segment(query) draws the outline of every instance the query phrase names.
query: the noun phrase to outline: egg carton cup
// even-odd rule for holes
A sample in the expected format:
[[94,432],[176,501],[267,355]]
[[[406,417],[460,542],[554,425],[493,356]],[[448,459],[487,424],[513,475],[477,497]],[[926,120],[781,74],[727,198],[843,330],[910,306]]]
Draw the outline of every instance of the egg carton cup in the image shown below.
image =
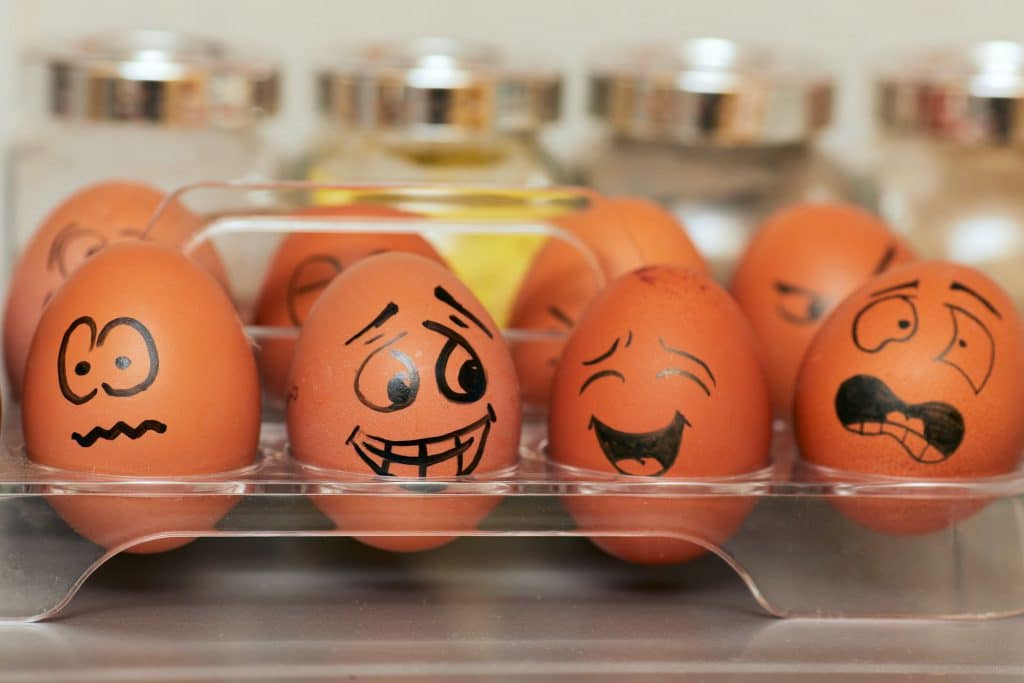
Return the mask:
[[[50,469],[27,459],[17,406],[5,405],[0,478],[0,621],[35,621],[58,615],[89,576],[112,556],[134,549],[171,547],[199,537],[355,537],[375,545],[412,537],[432,546],[445,540],[467,544],[472,537],[534,538],[538,541],[574,537],[640,544],[693,544],[695,553],[712,553],[741,578],[765,613],[778,617],[851,617],[987,619],[1024,613],[1024,474],[963,481],[915,481],[830,471],[800,461],[789,424],[776,422],[769,468],[739,476],[711,479],[677,479],[612,475],[555,465],[548,459],[544,416],[527,409],[517,465],[507,470],[449,478],[415,479],[371,476],[306,466],[291,457],[280,405],[266,400],[257,461],[241,471],[189,477],[126,477]],[[176,197],[210,219],[189,249],[213,239],[223,253],[244,263],[232,272],[258,280],[275,242],[252,239],[299,231],[368,232],[367,219],[287,216],[287,210],[312,203],[361,201],[414,209],[424,220],[373,222],[374,231],[417,232],[432,238],[459,233],[545,236],[570,242],[599,273],[596,257],[569,234],[544,222],[550,217],[585,207],[594,195],[584,190],[508,190],[499,188],[359,187],[297,183],[203,183],[178,190]],[[117,537],[99,546],[64,521],[70,508],[116,522]],[[466,500],[486,500],[491,511],[479,522],[428,513],[433,509],[451,510]],[[612,512],[579,524],[566,510],[581,503]],[[246,328],[252,339],[296,336],[294,328]],[[322,513],[318,504],[351,501],[341,525]],[[551,337],[518,330],[504,330],[509,344],[528,344]],[[232,277],[235,297],[244,318],[249,299],[247,284]],[[382,519],[382,509],[408,510],[411,504],[426,512],[413,518]],[[927,528],[908,532],[899,522],[924,516]],[[672,594],[681,603],[700,596],[683,590]],[[736,512],[733,523],[723,523],[723,510]]]

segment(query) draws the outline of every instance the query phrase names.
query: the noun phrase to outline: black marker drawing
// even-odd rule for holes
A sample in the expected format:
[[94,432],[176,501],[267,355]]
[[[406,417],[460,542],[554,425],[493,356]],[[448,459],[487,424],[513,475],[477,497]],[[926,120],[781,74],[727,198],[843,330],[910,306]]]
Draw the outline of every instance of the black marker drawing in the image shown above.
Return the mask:
[[446,290],[440,286],[436,286],[434,290],[434,294],[436,298],[454,309],[472,322],[490,338],[494,338],[492,332],[470,311],[461,304]]
[[689,424],[683,415],[676,410],[671,421],[664,428],[649,432],[633,433],[616,430],[592,415],[588,428],[593,431],[603,453],[611,465],[621,474],[641,476],[661,476],[673,466],[678,456],[684,429]]
[[388,320],[399,312],[398,306],[393,302],[389,302],[374,319],[351,337],[343,343],[347,346],[371,330],[381,327]]
[[[416,399],[420,386],[420,377],[418,369],[409,356],[400,350],[389,348],[408,334],[403,332],[372,351],[362,362],[356,372],[354,383],[354,392],[361,403],[376,412],[389,413],[409,407]],[[371,373],[373,376],[364,379],[363,374],[370,362],[379,354],[387,350],[390,355],[402,368],[388,378],[386,386],[387,404],[377,403],[369,398],[367,388],[363,385],[369,382],[374,382],[380,379],[377,372]]]
[[956,281],[953,281],[949,290],[963,292],[975,298],[979,302],[988,310],[998,318],[1002,320],[1002,317],[998,310],[984,297],[976,291],[961,283]]
[[315,254],[307,257],[298,263],[291,273],[287,287],[286,306],[290,321],[296,326],[301,326],[304,320],[297,308],[297,298],[303,295],[322,290],[344,269],[341,262],[333,256],[324,254]]
[[[659,343],[663,350],[668,352],[685,358],[692,361],[702,368],[709,378],[713,386],[717,387],[717,381],[708,364],[697,356],[683,350],[675,348],[667,344],[663,338],[659,338]],[[704,387],[707,390],[706,384]]]
[[773,284],[775,291],[781,296],[776,308],[777,314],[788,322],[799,325],[816,323],[832,307],[832,301],[818,292],[787,282],[778,280]]
[[[486,390],[487,384],[486,372],[478,355],[466,338],[451,328],[434,321],[427,320],[422,323],[423,327],[444,336],[448,339],[438,356],[435,366],[435,377],[439,390],[448,400],[458,403],[472,403],[482,398]],[[456,350],[462,350],[466,356],[457,369],[456,380],[457,386],[452,386],[448,377],[448,366]]]
[[382,436],[365,434],[359,426],[355,427],[345,443],[351,446],[373,473],[383,476],[398,476],[390,470],[394,464],[416,468],[416,477],[427,477],[430,468],[456,458],[455,476],[469,475],[477,468],[483,456],[492,423],[497,422],[493,407],[488,403],[486,414],[462,428],[437,436],[408,440],[391,440]]
[[965,426],[961,413],[951,405],[941,402],[928,402],[916,404],[905,403],[879,378],[867,375],[856,375],[844,381],[837,391],[834,402],[837,418],[846,430],[864,436],[886,436],[898,442],[910,457],[923,464],[933,464],[945,461],[954,454],[964,438]]
[[967,381],[976,395],[982,391],[991,376],[995,360],[995,342],[990,332],[981,320],[966,310],[954,305],[946,304],[952,318],[953,334],[948,346],[934,359],[955,368]]
[[890,244],[887,248],[879,262],[874,269],[872,273],[874,275],[878,275],[886,271],[890,266],[896,255],[898,248],[896,244]]
[[[866,353],[876,354],[892,343],[902,343],[908,341],[916,334],[919,324],[917,309],[910,296],[903,294],[891,294],[870,302],[857,313],[852,324],[852,339],[857,348]],[[897,288],[888,288],[875,293],[881,295]]]
[[593,359],[581,361],[584,366],[591,366],[602,362],[610,358],[617,350],[621,339],[616,338],[609,349],[608,349]]
[[574,327],[574,322],[570,316],[562,309],[556,306],[550,306],[547,310],[548,314],[558,322],[570,329]]
[[614,377],[623,382],[626,381],[624,376],[621,372],[614,370],[603,370],[594,373],[585,379],[579,390],[578,394],[582,395],[585,390],[594,382],[599,379],[606,377]]
[[98,439],[113,440],[122,435],[132,440],[138,439],[150,430],[160,434],[166,433],[167,425],[154,419],[146,419],[135,428],[122,421],[118,421],[109,429],[96,426],[85,435],[76,432],[72,433],[71,438],[82,447],[91,447]]
[[[128,387],[116,387],[105,381],[99,383],[105,393],[113,397],[130,397],[148,389],[155,380],[159,370],[159,358],[154,339],[146,326],[134,318],[120,317],[109,321],[98,333],[95,320],[90,316],[81,316],[71,323],[64,334],[59,348],[57,362],[58,381],[61,392],[65,399],[75,405],[81,405],[92,399],[97,393],[97,388],[93,387],[87,394],[79,395],[70,386],[67,374],[67,357],[69,341],[76,330],[83,327],[89,331],[89,344],[88,351],[103,347],[110,333],[119,328],[126,327],[135,331],[141,338],[145,346],[148,363],[148,372],[144,379]],[[84,360],[76,361],[74,368],[75,374],[81,377],[87,376],[95,369],[91,363]],[[114,367],[123,372],[133,364],[129,357],[121,355],[115,359]]]

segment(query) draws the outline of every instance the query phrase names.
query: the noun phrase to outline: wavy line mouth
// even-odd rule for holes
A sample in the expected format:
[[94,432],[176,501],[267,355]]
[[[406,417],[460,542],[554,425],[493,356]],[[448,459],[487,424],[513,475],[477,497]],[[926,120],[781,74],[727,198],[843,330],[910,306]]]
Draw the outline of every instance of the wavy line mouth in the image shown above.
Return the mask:
[[138,439],[146,433],[152,431],[161,434],[165,433],[167,429],[166,424],[154,419],[146,419],[135,428],[122,421],[118,421],[109,429],[97,426],[84,435],[77,432],[72,433],[71,438],[82,447],[91,447],[98,439],[113,440],[122,435],[132,440]]
[[478,466],[482,458],[492,423],[497,421],[492,405],[488,404],[486,414],[465,427],[438,436],[407,440],[394,440],[364,433],[357,425],[346,441],[375,474],[383,476],[404,476],[427,477],[429,469],[455,459],[453,471],[445,473],[455,476],[470,475]]

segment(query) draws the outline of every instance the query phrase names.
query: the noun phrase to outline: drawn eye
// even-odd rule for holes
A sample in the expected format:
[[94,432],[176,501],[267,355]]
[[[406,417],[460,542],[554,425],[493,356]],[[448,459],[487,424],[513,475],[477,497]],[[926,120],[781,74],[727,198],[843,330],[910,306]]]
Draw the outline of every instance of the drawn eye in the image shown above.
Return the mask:
[[406,334],[402,333],[376,349],[367,356],[356,373],[355,384],[356,395],[363,404],[375,411],[387,413],[401,410],[413,404],[417,397],[420,384],[419,372],[409,355],[392,346]]
[[[319,294],[343,269],[341,262],[332,256],[316,254],[306,258],[295,267],[289,279],[287,297],[287,306],[290,319],[294,325],[301,325]],[[303,297],[307,294],[314,294],[310,297]]]
[[97,332],[95,321],[90,317],[84,316],[75,320],[65,331],[58,353],[58,379],[62,395],[74,405],[81,405],[92,399],[97,393],[97,379],[91,376],[93,368],[89,358],[94,346]]
[[853,340],[857,347],[866,353],[877,353],[889,344],[906,342],[915,335],[918,325],[918,316],[916,308],[909,298],[901,295],[895,295],[876,300],[861,310],[857,315],[853,323]]
[[775,288],[779,296],[777,311],[781,318],[795,324],[810,324],[819,321],[831,307],[830,300],[818,293],[811,290],[780,281],[775,283]]
[[991,334],[980,320],[962,308],[946,304],[951,313],[953,330],[952,337],[948,345],[936,359],[955,368],[967,380],[975,394],[979,393],[987,383],[993,369],[995,352],[994,341]]
[[479,400],[485,393],[487,384],[486,375],[480,359],[464,339],[451,337],[442,349],[436,362],[435,371],[439,389],[449,400],[460,403],[470,403]]
[[590,386],[597,381],[603,378],[609,377],[616,378],[624,383],[626,381],[624,376],[621,372],[614,370],[603,370],[594,373],[588,377],[583,383],[579,391],[580,396]]
[[75,225],[71,225],[62,232],[55,240],[51,248],[49,259],[49,267],[57,269],[61,276],[66,278],[77,266],[102,249],[107,245],[107,240],[103,235],[93,230]]
[[135,395],[149,388],[155,379],[159,368],[159,357],[154,339],[146,326],[134,318],[121,317],[113,320],[103,327],[97,338],[96,349],[106,351],[98,356],[101,361],[102,376],[108,380],[101,383],[104,392],[111,396],[126,397]]

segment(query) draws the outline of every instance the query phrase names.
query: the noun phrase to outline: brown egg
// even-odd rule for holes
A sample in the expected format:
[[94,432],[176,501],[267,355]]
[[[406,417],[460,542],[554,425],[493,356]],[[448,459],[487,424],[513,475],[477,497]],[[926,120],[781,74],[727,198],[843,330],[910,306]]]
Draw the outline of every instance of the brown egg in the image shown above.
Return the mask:
[[[253,355],[232,304],[216,280],[176,250],[135,240],[107,247],[76,270],[54,296],[41,317],[26,364],[22,420],[27,451],[32,461],[52,467],[107,475],[171,477],[222,473],[252,464],[256,453],[260,419],[258,378]],[[93,541],[110,548],[159,531],[195,531],[210,528],[233,504],[234,496],[215,495],[176,499],[54,495],[48,499],[71,526]],[[134,547],[135,552],[152,552],[182,545],[187,537]]]
[[735,273],[730,289],[750,321],[759,339],[777,413],[789,416],[792,409],[793,390],[803,354],[824,318],[843,298],[867,280],[895,266],[913,260],[912,252],[877,217],[854,206],[835,203],[797,205],[780,211],[766,221],[749,245]]
[[[416,234],[366,233],[293,233],[284,239],[275,253],[259,295],[255,319],[256,325],[280,327],[300,327],[312,306],[329,282],[344,269],[366,256],[387,251],[416,253],[443,263],[441,258],[428,242]],[[259,365],[264,385],[271,396],[283,399],[287,391],[287,376],[295,344],[291,339],[267,339],[260,342]],[[409,217],[413,214],[381,206],[368,205],[364,206],[315,207],[296,212],[298,216],[319,215],[341,217],[395,218]]]
[[[85,260],[112,242],[139,237],[166,196],[162,191],[140,183],[111,181],[90,186],[71,196],[50,213],[36,231],[17,261],[9,286],[3,324],[5,364],[14,396],[21,396],[24,366],[32,336],[44,307],[64,280]],[[179,248],[201,225],[200,219],[174,200],[165,210],[150,232],[151,240]],[[195,252],[194,258],[223,282],[227,281],[223,267],[212,246],[207,243]]]
[[[588,307],[567,344],[554,381],[549,427],[551,460],[563,466],[644,479],[658,477],[685,479],[727,478],[757,472],[768,466],[772,416],[767,384],[757,358],[755,337],[735,302],[706,275],[676,266],[647,266],[617,279]],[[636,563],[682,562],[704,552],[701,546],[668,537],[618,538],[605,537],[609,532],[661,531],[691,537],[709,546],[722,542],[736,530],[752,507],[751,497],[655,498],[579,495],[562,499],[582,530],[596,532],[593,541],[609,553]]]
[[[684,266],[706,273],[707,266],[676,218],[666,210],[649,201],[635,198],[598,199],[592,208],[552,222],[557,226],[582,242],[596,259],[601,272],[597,273],[577,248],[560,239],[551,239],[539,252],[520,287],[510,320],[511,328],[543,332],[569,332],[587,304],[607,282],[643,265],[664,264]],[[542,407],[548,404],[552,379],[563,345],[560,341],[526,341],[513,344],[513,353],[524,401]]]
[[[288,432],[294,457],[306,464],[350,473],[347,477],[381,477],[381,481],[424,491],[425,480],[478,476],[515,466],[520,428],[520,408],[513,364],[499,329],[471,292],[440,264],[416,254],[390,253],[368,257],[348,268],[326,288],[303,325],[291,368],[287,415]],[[405,496],[322,495],[313,500],[342,529],[420,532],[423,536],[365,536],[360,540],[383,549],[407,551],[436,547],[451,539],[439,533],[473,529],[498,501],[496,496],[434,495]]]
[[[968,267],[942,262],[924,262],[902,266],[868,282],[848,297],[824,323],[808,349],[798,378],[794,423],[803,459],[839,471],[924,480],[978,478],[1008,473],[1017,467],[1024,447],[1024,411],[1019,406],[1024,390],[1024,331],[1009,297],[987,277]],[[951,514],[950,501],[904,503],[879,499],[874,503],[852,500],[843,509],[866,526],[894,533],[920,533],[942,528],[964,513]],[[984,503],[976,499],[968,513]]]

